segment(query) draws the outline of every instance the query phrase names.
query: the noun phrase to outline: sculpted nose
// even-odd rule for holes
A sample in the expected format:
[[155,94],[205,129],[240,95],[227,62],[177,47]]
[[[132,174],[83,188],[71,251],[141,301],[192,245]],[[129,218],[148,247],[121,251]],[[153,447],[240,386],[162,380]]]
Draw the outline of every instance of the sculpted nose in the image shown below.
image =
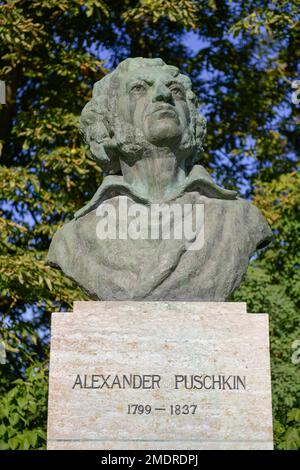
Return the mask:
[[163,84],[159,84],[155,87],[153,95],[153,102],[157,101],[161,101],[170,102],[172,99],[172,95],[168,87],[167,87]]

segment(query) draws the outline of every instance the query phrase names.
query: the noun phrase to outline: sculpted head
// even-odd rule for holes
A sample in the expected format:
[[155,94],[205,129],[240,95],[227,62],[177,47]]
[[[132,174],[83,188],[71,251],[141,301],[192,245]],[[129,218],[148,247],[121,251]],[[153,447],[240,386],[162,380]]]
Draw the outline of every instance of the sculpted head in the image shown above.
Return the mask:
[[102,169],[115,173],[120,172],[120,159],[130,162],[142,158],[150,147],[169,147],[180,160],[187,160],[189,167],[202,151],[202,144],[205,133],[205,120],[199,113],[197,107],[197,100],[191,88],[191,82],[188,77],[180,73],[176,67],[167,65],[160,59],[151,59],[135,58],[122,61],[115,70],[94,85],[92,100],[83,108],[80,124],[80,128],[85,140],[90,147],[91,153]]

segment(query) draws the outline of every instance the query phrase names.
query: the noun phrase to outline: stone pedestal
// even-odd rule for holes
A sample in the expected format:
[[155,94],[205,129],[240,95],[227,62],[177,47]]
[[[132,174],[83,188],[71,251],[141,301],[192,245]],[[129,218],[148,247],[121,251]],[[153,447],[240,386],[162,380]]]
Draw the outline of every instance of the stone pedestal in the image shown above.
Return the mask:
[[48,449],[262,449],[273,449],[269,343],[268,314],[247,314],[245,303],[183,302],[100,302],[74,302],[74,313],[56,313],[52,314],[48,426]]

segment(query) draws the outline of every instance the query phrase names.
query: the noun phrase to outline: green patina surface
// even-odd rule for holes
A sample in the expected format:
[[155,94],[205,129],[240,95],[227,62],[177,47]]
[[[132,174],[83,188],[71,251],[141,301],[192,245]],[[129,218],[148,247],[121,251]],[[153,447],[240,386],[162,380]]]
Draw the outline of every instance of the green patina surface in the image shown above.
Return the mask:
[[[177,68],[166,64],[160,59],[135,58],[125,60],[110,74],[95,84],[92,99],[83,109],[81,117],[81,130],[94,158],[110,175],[106,176],[90,202],[76,212],[74,218],[55,234],[50,247],[47,262],[51,265],[59,268],[88,292],[92,298],[107,300],[145,299],[154,300],[226,300],[239,285],[247,269],[249,259],[256,249],[266,245],[271,237],[271,231],[265,219],[256,207],[237,197],[237,193],[218,187],[202,166],[193,163],[201,158],[202,146],[205,133],[205,120],[198,110],[197,99],[191,88],[190,78],[180,73]],[[196,218],[196,207],[202,207],[204,215],[204,230],[203,244],[196,250],[190,246],[203,229],[200,225],[194,239],[164,239],[162,233],[156,240],[148,237],[122,239],[115,237],[99,238],[99,210],[109,207],[115,211],[117,227],[121,224],[120,201],[125,199],[130,211],[137,207],[147,215],[154,204],[171,208],[175,204],[180,208],[191,207],[191,217]],[[171,219],[170,226],[174,231],[179,220]]]

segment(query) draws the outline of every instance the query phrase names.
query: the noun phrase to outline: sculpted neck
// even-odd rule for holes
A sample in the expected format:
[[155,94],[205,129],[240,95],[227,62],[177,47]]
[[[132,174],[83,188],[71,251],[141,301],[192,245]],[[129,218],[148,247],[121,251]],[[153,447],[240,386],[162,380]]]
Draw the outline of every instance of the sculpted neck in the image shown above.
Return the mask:
[[154,147],[146,151],[143,158],[130,165],[121,160],[121,169],[125,181],[146,197],[153,202],[163,202],[171,192],[185,180],[186,174],[184,162],[179,162],[174,153],[169,148],[164,148]]

